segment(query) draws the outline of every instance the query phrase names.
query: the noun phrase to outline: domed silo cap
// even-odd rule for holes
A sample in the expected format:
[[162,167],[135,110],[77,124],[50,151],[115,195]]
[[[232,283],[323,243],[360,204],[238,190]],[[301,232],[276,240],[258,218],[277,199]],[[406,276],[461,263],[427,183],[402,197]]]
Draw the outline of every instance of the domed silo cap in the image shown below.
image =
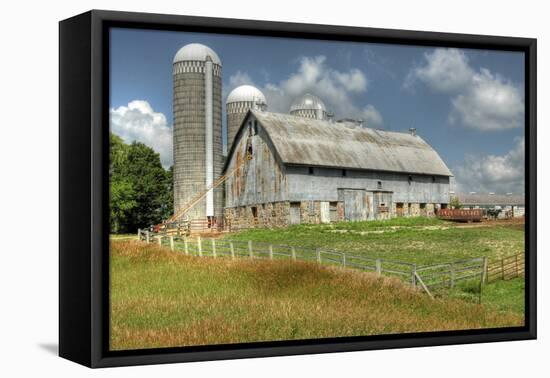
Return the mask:
[[253,86],[249,85],[241,85],[230,92],[227,98],[226,103],[227,104],[239,102],[252,102],[262,104],[268,104],[264,95],[260,90]]
[[221,66],[222,64],[220,59],[216,52],[207,46],[202,44],[194,43],[186,45],[179,49],[174,58],[173,63],[184,61],[206,61],[209,56],[213,63]]
[[322,100],[318,97],[309,93],[307,93],[302,96],[296,99],[291,105],[290,112],[301,110],[321,110],[326,112],[326,107]]

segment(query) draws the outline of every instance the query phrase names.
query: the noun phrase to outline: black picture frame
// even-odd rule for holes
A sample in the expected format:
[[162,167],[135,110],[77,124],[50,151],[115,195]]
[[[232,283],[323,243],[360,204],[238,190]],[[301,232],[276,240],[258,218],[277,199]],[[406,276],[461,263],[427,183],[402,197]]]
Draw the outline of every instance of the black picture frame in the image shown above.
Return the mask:
[[[536,39],[396,30],[199,17],[94,10],[59,22],[59,129],[60,183],[59,267],[59,356],[90,367],[102,367],[304,354],[519,340],[535,339],[537,327],[536,308],[536,80],[537,47]],[[526,73],[525,88],[525,119],[526,239],[526,288],[525,327],[423,333],[329,339],[153,349],[117,352],[108,350],[109,299],[108,295],[109,279],[108,164],[109,86],[108,31],[110,27],[117,27],[296,38],[353,41],[514,51],[524,52]]]

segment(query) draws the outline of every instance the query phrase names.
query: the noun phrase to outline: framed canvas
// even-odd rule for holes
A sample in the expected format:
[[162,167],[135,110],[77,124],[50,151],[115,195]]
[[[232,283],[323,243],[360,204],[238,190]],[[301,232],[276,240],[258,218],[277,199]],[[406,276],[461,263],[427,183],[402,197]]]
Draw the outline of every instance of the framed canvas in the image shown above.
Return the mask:
[[518,340],[536,339],[536,39],[102,11],[94,10],[60,22],[60,194],[59,355],[88,367],[100,367]]

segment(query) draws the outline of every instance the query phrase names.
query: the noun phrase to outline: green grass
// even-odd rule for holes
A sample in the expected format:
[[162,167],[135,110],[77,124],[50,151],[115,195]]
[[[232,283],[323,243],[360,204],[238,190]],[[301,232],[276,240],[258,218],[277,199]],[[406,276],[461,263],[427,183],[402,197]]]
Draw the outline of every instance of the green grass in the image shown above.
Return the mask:
[[525,280],[522,278],[518,278],[504,281],[500,280],[487,285],[483,286],[482,291],[482,302],[495,309],[501,311],[511,311],[523,315],[525,310]]
[[424,265],[485,256],[493,259],[518,253],[524,250],[524,227],[509,224],[480,227],[470,224],[444,222],[434,218],[418,217],[420,218],[396,218],[386,221],[348,222],[326,225],[298,225],[282,229],[253,229],[225,236],[227,238],[237,240],[249,240],[314,248],[327,248],[346,253],[393,260],[399,260]]
[[110,251],[110,349],[115,350],[194,345],[300,339],[499,327],[523,325],[523,316],[488,306],[447,298],[433,300],[396,279],[377,276],[373,274],[303,262],[258,260],[196,257],[171,252],[166,248],[134,241],[112,241]]

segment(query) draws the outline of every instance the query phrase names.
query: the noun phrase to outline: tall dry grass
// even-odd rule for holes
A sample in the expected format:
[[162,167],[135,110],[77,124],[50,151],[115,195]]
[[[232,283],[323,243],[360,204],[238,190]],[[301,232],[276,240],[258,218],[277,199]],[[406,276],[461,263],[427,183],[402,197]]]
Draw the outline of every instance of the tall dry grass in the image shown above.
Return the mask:
[[164,248],[137,242],[118,241],[111,243],[111,307],[110,346],[112,350],[300,339],[499,327],[523,325],[523,317],[517,314],[497,312],[483,306],[456,300],[433,300],[396,280],[361,272],[303,262],[258,260],[190,257],[172,252]]

